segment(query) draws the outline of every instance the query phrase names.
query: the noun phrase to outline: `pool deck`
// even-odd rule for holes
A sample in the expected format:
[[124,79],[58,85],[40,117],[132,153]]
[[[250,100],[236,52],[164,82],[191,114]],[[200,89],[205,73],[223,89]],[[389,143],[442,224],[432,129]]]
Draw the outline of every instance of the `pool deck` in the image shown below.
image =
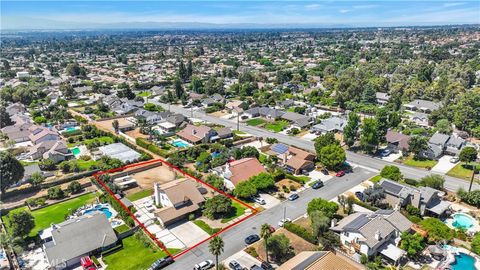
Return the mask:
[[[473,226],[467,230],[468,233],[472,233],[473,234],[477,232],[480,232],[480,225],[478,221],[473,217],[467,213],[466,213],[460,211],[455,213],[455,214],[460,213],[465,214],[469,216],[473,219]],[[454,219],[455,218],[451,217],[447,219],[446,218],[445,224],[449,227],[453,229],[457,229],[453,224]]]
[[[454,247],[459,253],[463,253],[468,255],[474,258],[475,260],[475,261],[474,265],[476,269],[480,269],[480,257],[474,253],[462,247]],[[455,258],[454,256],[450,256],[449,255],[448,264],[444,264],[444,268],[445,267],[449,266],[454,262]],[[452,254],[450,251],[449,254]]]

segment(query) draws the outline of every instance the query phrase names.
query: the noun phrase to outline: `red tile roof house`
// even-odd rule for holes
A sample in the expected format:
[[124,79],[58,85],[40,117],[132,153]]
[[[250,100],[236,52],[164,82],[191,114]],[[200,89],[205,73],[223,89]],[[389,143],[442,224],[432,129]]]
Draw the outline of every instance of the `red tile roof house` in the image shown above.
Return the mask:
[[184,128],[184,129],[178,132],[177,131],[177,136],[186,141],[192,144],[206,143],[210,141],[210,140],[213,136],[217,135],[217,132],[213,129],[207,126],[202,125],[200,126],[196,126],[189,124]]
[[241,182],[248,180],[250,177],[255,176],[263,172],[266,172],[265,168],[262,165],[256,158],[244,158],[239,160],[228,162],[224,165],[213,169],[214,172],[224,178],[225,187],[231,190],[237,185]]

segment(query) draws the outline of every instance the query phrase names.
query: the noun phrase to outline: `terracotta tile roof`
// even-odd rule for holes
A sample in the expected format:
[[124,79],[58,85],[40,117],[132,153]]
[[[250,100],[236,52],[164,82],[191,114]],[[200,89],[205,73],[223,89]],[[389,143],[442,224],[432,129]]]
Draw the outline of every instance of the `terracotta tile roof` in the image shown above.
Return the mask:
[[263,172],[266,172],[265,168],[261,164],[256,158],[244,158],[227,164],[232,175],[229,180],[235,185],[241,182],[248,180],[250,177],[255,176]]
[[331,252],[327,251],[305,251],[300,253],[280,266],[278,270],[331,270],[355,270],[359,268],[353,263],[342,257],[338,256]]

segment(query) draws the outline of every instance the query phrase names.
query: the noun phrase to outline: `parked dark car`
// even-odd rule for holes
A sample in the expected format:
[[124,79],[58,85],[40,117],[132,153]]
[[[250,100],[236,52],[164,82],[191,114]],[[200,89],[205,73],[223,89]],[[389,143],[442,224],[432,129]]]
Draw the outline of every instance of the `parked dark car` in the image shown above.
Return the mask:
[[173,258],[169,256],[158,260],[153,263],[148,270],[157,270],[162,269],[171,264],[175,262],[174,261]]
[[314,189],[318,189],[324,186],[324,185],[323,181],[319,180],[313,184],[312,187]]
[[233,260],[229,263],[229,265],[230,269],[235,270],[243,270],[243,268],[237,261]]
[[293,201],[299,198],[299,195],[296,193],[293,194],[288,197],[288,200]]
[[254,265],[250,267],[250,270],[263,270],[263,268],[261,268],[261,267],[257,265]]
[[252,234],[245,238],[245,243],[249,245],[260,240],[260,239],[259,235],[255,234]]
[[328,170],[324,168],[324,169],[321,170],[321,172],[325,175],[329,175],[329,174]]
[[267,270],[274,270],[273,266],[270,264],[266,262],[262,262],[261,267],[262,269]]
[[365,200],[365,196],[363,192],[357,191],[356,193],[355,191],[355,195],[360,201],[364,201]]

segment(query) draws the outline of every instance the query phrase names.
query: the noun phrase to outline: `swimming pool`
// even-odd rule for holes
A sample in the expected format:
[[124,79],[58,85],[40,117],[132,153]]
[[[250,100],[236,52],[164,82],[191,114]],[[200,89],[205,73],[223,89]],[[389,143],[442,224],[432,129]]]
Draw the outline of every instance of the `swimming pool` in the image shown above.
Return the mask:
[[72,131],[77,130],[77,127],[73,126],[75,127],[69,127],[65,128],[65,131],[68,132]]
[[467,229],[471,228],[474,224],[474,219],[470,215],[463,213],[456,213],[452,215],[453,219],[452,225],[456,228],[461,229]]
[[73,148],[72,147],[71,152],[72,152],[74,156],[78,156],[81,152],[81,150],[77,147]]
[[185,142],[181,140],[174,140],[170,143],[174,146],[178,148],[185,148],[189,146],[188,143]]
[[91,215],[92,214],[96,212],[102,212],[107,218],[107,219],[111,218],[113,214],[108,207],[101,205],[97,205],[91,209],[85,210],[83,214]]
[[455,262],[451,264],[450,265],[452,270],[460,270],[475,269],[475,258],[467,254],[463,253],[459,253],[458,255],[455,255]]

